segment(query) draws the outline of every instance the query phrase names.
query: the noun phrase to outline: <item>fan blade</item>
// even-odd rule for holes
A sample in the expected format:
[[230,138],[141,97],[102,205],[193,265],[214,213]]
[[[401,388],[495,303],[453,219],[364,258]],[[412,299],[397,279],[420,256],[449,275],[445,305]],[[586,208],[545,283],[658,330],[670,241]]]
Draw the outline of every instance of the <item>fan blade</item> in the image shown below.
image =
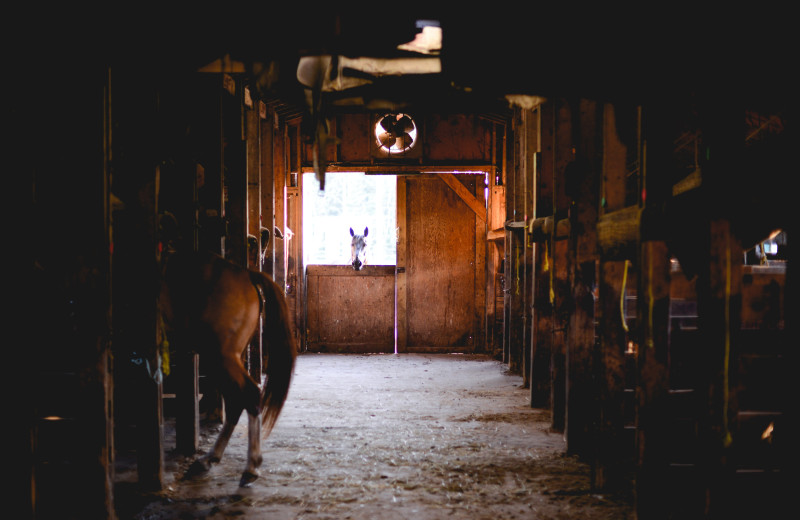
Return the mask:
[[402,135],[398,136],[397,141],[397,145],[400,149],[404,149],[410,146],[413,142],[413,138],[407,133],[403,133]]
[[395,127],[398,133],[404,132],[407,133],[411,131],[414,127],[413,122],[411,118],[407,116],[404,116],[396,122]]
[[394,128],[393,116],[385,116],[380,122],[381,127],[387,132],[392,132]]
[[395,144],[397,140],[394,135],[390,132],[385,132],[379,135],[379,140],[382,146],[386,148],[391,148]]

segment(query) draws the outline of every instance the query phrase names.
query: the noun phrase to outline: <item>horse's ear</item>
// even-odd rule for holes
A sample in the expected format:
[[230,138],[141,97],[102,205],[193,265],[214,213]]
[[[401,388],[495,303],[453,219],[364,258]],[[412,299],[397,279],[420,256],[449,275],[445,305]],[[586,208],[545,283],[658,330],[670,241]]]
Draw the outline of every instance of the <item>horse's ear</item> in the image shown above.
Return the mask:
[[368,234],[368,227],[365,227],[364,234],[363,236],[366,237]]
[[354,236],[354,232],[352,228],[350,228],[350,235],[353,236]]
[[261,243],[263,248],[266,248],[269,243],[270,237],[271,234],[269,229],[264,227],[261,227],[260,233]]

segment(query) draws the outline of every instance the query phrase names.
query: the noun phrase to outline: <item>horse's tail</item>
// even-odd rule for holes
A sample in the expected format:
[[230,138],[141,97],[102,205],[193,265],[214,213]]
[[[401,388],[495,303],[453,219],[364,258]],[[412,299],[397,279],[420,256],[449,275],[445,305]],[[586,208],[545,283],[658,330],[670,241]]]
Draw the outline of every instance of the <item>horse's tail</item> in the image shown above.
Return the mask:
[[266,375],[266,381],[261,392],[260,403],[262,412],[262,436],[267,437],[273,428],[287,397],[296,358],[296,348],[287,305],[284,294],[280,286],[264,273],[251,271],[252,281],[262,288],[264,299],[263,317],[264,317],[262,338],[264,346],[263,356]]

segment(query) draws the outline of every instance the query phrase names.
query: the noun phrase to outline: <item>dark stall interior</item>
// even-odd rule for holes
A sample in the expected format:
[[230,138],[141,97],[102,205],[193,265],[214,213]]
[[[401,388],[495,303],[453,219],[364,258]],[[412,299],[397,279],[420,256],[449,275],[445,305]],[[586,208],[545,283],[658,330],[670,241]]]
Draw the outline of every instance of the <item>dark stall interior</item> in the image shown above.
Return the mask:
[[[740,17],[665,4],[649,13],[575,10],[536,3],[530,12],[499,4],[477,8],[337,8],[212,5],[180,8],[136,5],[81,11],[75,6],[14,7],[7,20],[21,30],[5,38],[8,64],[3,99],[11,170],[29,191],[17,220],[26,260],[23,306],[13,306],[26,333],[11,366],[14,445],[24,454],[12,477],[22,516],[30,518],[116,518],[114,468],[118,450],[135,453],[138,484],[145,493],[164,489],[164,417],[175,418],[177,451],[197,453],[202,420],[214,422],[224,413],[202,356],[172,351],[159,312],[159,280],[166,261],[174,251],[212,251],[243,267],[268,274],[283,290],[299,354],[470,354],[500,361],[523,381],[532,408],[546,410],[569,452],[587,463],[594,492],[629,494],[637,518],[742,518],[741,513],[782,515],[797,467],[791,366],[796,366],[795,285],[789,278],[792,149],[796,138],[795,83],[785,13],[765,11]],[[396,261],[362,268],[306,263],[303,193],[332,186],[334,176],[348,172],[396,178]],[[264,346],[257,336],[247,347],[245,367],[260,382]]]

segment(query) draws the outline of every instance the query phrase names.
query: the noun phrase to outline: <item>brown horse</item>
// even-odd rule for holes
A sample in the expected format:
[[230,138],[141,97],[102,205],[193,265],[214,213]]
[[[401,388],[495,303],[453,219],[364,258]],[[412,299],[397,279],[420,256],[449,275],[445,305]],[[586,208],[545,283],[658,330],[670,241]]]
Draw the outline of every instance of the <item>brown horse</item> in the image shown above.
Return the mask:
[[[281,411],[288,393],[296,356],[296,350],[284,294],[280,287],[267,274],[242,268],[213,253],[173,253],[166,264],[160,298],[160,305],[168,337],[177,349],[196,349],[210,370],[209,376],[216,381],[225,405],[225,422],[212,450],[194,462],[185,475],[191,477],[207,472],[213,464],[219,462],[243,410],[248,413],[248,451],[247,464],[240,481],[240,486],[249,486],[258,476],[258,467],[262,464],[261,439],[269,435]],[[243,363],[243,355],[262,319],[266,381],[263,387],[250,376]]]

